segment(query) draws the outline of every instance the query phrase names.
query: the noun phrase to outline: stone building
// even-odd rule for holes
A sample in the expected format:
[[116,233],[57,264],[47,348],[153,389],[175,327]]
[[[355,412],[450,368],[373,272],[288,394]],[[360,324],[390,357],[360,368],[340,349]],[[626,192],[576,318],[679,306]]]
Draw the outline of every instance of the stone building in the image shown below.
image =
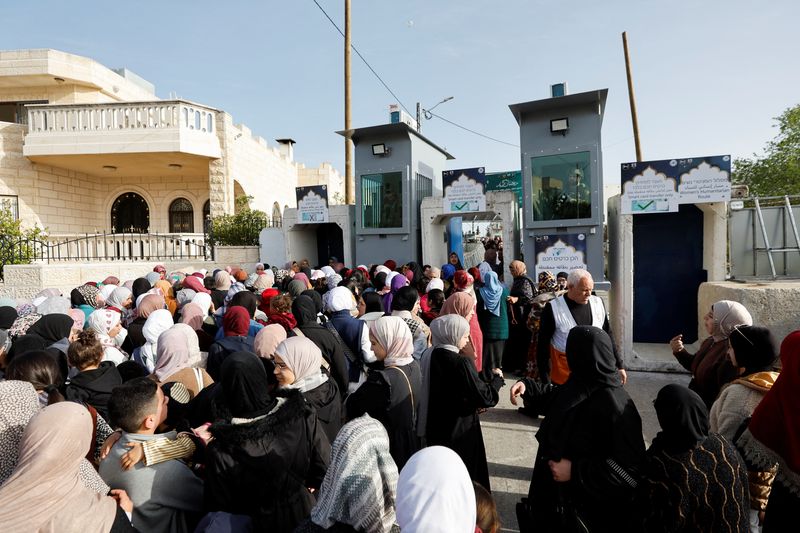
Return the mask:
[[163,100],[156,96],[154,86],[126,69],[111,70],[91,59],[51,49],[0,51],[0,203],[11,209],[24,225],[45,227],[51,238],[90,233],[145,232],[202,235],[204,216],[233,213],[237,196],[253,196],[252,206],[279,220],[287,207],[295,207],[295,186],[326,183],[333,197],[344,192],[344,179],[329,163],[311,169],[293,160],[293,139],[281,139],[273,147],[221,110],[182,99]]

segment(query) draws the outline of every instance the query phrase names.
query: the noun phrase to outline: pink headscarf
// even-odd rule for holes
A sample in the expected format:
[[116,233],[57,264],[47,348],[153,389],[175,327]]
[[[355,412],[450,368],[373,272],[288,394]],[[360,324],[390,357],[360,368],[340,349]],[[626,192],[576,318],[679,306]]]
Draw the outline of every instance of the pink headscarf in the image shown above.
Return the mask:
[[482,368],[482,357],[483,337],[475,310],[476,304],[472,296],[465,292],[456,292],[446,299],[440,311],[439,316],[451,314],[456,314],[461,316],[466,319],[469,314],[473,314],[469,320],[470,328],[470,342],[475,353],[467,355],[475,357],[476,368],[479,372]]
[[83,312],[79,309],[72,308],[68,310],[67,314],[72,318],[74,322],[73,329],[83,330],[86,318]]
[[406,323],[402,318],[393,316],[383,316],[374,321],[369,324],[370,332],[379,344],[386,350],[387,354],[383,364],[386,366],[403,366],[413,362],[413,339],[410,329]]
[[198,293],[210,293],[209,289],[206,289],[201,279],[193,275],[191,276],[187,276],[182,282],[182,286],[189,289],[193,290]]
[[185,334],[181,331],[173,326],[160,334],[157,343],[157,355],[155,368],[153,372],[158,380],[162,381],[183,369],[189,367],[189,348]]
[[312,288],[310,281],[306,275],[305,273],[299,272],[294,275],[292,279],[293,281],[298,280],[302,281],[306,284],[306,288],[308,289]]
[[180,323],[189,325],[194,331],[196,331],[202,328],[203,322],[208,313],[204,311],[200,306],[194,303],[188,303],[182,308]]
[[266,358],[271,358],[274,354],[277,347],[280,343],[287,339],[286,329],[282,326],[278,324],[268,324],[257,333],[254,340],[254,351],[259,357]]

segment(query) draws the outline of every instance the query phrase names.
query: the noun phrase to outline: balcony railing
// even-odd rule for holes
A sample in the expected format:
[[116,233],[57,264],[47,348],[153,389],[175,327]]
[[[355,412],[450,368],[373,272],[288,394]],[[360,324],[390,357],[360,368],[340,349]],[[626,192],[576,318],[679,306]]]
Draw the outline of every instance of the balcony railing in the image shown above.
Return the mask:
[[185,130],[215,134],[215,109],[180,100],[165,100],[165,101],[67,105],[28,105],[28,120],[29,134],[49,132],[92,132],[120,130],[163,129],[181,128]]

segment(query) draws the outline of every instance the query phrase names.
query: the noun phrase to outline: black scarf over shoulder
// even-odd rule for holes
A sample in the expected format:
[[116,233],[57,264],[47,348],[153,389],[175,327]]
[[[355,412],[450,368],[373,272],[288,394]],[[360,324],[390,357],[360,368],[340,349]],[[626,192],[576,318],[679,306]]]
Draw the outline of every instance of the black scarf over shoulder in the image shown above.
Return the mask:
[[560,459],[570,436],[573,432],[574,415],[577,407],[600,389],[621,387],[621,381],[618,372],[611,339],[602,329],[591,326],[575,326],[569,333],[566,345],[566,354],[570,372],[568,380],[559,390],[536,436],[550,458],[556,460]]
[[663,450],[669,453],[680,453],[688,451],[704,440],[708,435],[710,427],[707,408],[698,394],[684,386],[669,383],[658,392],[654,404],[659,423],[662,429],[657,435],[652,444],[654,450]]

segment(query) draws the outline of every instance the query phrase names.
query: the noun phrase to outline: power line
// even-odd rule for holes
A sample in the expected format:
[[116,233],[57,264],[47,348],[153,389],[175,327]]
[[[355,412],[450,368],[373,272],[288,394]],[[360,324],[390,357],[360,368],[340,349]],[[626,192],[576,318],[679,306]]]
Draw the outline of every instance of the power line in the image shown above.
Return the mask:
[[[352,49],[398,103],[409,115],[412,115],[411,111],[407,108],[376,71],[358,50],[355,46],[351,44]],[[500,140],[476,131],[451,121],[428,110],[424,110],[428,114],[438,118],[454,126],[489,140],[506,145],[519,148],[519,145]],[[319,9],[339,33],[344,38],[344,33],[336,23],[319,3],[318,0],[312,0]]]
[[[410,115],[413,114],[409,110],[400,100],[397,96],[358,50],[355,46],[351,44],[351,48],[386,89],[406,112]],[[344,33],[335,22],[318,2],[317,0],[313,0],[314,4],[318,7],[339,33],[344,38]]]
[[451,121],[439,115],[432,112],[426,110],[427,114],[429,114],[446,122],[454,126],[479,136],[495,142],[514,147],[519,148],[519,145],[511,143],[491,137]]

